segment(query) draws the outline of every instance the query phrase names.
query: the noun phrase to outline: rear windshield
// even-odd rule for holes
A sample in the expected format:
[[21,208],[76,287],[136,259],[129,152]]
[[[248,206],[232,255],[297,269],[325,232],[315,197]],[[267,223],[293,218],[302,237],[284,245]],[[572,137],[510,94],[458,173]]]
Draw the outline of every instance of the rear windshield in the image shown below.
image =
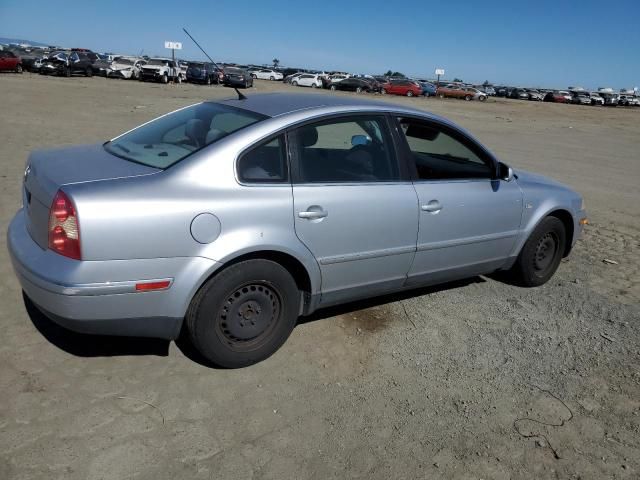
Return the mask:
[[170,167],[195,152],[241,129],[267,118],[265,115],[215,103],[200,103],[168,114],[156,119],[104,144],[104,148],[110,153],[127,160],[148,166],[163,169]]

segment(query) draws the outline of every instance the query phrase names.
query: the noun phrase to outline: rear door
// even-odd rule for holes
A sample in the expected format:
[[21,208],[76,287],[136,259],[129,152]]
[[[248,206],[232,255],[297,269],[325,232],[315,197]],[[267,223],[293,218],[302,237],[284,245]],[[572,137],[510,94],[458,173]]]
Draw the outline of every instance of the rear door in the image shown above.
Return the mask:
[[322,306],[400,288],[403,284],[414,256],[418,223],[418,205],[415,190],[398,163],[385,115],[349,115],[308,124],[291,131],[289,135],[292,154],[294,213],[296,234],[317,259],[322,275]]
[[408,162],[415,170],[415,187],[419,200],[420,216],[416,256],[409,273],[408,284],[434,283],[493,271],[504,265],[511,254],[520,228],[523,196],[517,182],[495,179],[495,162],[483,148],[460,132],[440,123],[411,118],[400,118],[398,128],[405,141],[405,154]]

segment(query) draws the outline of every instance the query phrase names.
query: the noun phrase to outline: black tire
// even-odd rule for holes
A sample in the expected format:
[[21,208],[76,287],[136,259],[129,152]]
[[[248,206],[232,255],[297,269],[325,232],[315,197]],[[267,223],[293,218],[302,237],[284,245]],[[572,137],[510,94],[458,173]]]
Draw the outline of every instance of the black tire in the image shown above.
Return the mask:
[[467,95],[464,97],[465,101],[470,101],[472,100],[472,96],[468,95]]
[[566,231],[562,221],[555,217],[548,216],[538,225],[524,245],[512,270],[514,280],[522,286],[533,287],[542,285],[548,281],[556,271],[562,259],[566,244]]
[[65,67],[64,72],[64,76],[67,77],[71,77],[71,69],[69,67]]
[[169,75],[166,74],[162,75],[161,79],[161,83],[166,84],[168,83],[168,76]]
[[270,76],[270,81],[275,81],[275,77],[274,76]]
[[297,81],[293,81],[292,84],[294,86],[298,86],[298,82]]
[[17,64],[15,72],[21,74],[23,73],[23,68],[21,64]]
[[255,79],[257,78],[257,75],[255,74],[251,74],[251,77]]
[[406,96],[409,97],[413,97],[414,94],[413,93],[410,89],[408,92],[407,90]]
[[205,83],[206,85],[210,86],[212,84],[211,77],[209,76],[207,76]]
[[362,88],[361,87],[357,87],[355,91],[358,95],[359,94],[362,92]]
[[227,268],[206,283],[193,298],[186,317],[187,326],[192,343],[204,357],[215,365],[226,368],[237,368],[251,365],[267,358],[279,349],[289,336],[296,324],[299,310],[300,295],[295,281],[286,269],[273,261],[258,259],[240,262]]
[[383,87],[380,92],[383,96],[384,95],[388,93],[387,92]]
[[487,97],[486,96],[482,96],[482,95],[478,97],[478,99],[481,103],[482,102],[486,101]]
[[442,99],[446,98],[445,97],[445,95],[441,93],[440,95],[439,93],[439,97]]
[[93,71],[90,66],[85,71],[85,76],[88,77],[92,77],[93,75]]
[[328,88],[332,91],[336,91],[337,89],[338,88],[334,85],[332,85]]

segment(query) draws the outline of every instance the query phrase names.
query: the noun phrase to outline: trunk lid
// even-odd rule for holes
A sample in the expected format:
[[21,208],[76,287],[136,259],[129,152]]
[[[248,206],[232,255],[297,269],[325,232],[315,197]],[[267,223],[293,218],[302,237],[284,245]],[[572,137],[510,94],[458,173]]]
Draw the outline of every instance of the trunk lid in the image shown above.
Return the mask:
[[23,191],[23,204],[25,209],[27,221],[27,229],[34,240],[41,248],[46,249],[48,244],[48,233],[49,211],[51,204],[56,193],[62,186],[71,184],[131,177],[156,173],[162,170],[132,162],[115,156],[105,151],[102,144],[92,144],[50,150],[36,151],[30,155],[25,172]]

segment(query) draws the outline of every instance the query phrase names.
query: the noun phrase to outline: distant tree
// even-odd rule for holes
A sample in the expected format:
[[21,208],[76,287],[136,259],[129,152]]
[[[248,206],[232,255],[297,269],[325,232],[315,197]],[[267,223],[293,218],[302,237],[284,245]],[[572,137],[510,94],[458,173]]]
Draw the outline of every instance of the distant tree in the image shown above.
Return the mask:
[[463,83],[463,80],[456,77],[456,78],[453,79],[453,82],[456,82]]
[[273,63],[273,67],[276,68],[279,66],[280,62],[280,60],[276,58],[275,57],[272,61]]
[[405,76],[403,73],[395,71],[389,70],[384,74],[384,76],[391,77],[400,77],[405,78]]
[[491,83],[487,80],[485,80],[482,85],[485,87],[489,86],[490,84]]

